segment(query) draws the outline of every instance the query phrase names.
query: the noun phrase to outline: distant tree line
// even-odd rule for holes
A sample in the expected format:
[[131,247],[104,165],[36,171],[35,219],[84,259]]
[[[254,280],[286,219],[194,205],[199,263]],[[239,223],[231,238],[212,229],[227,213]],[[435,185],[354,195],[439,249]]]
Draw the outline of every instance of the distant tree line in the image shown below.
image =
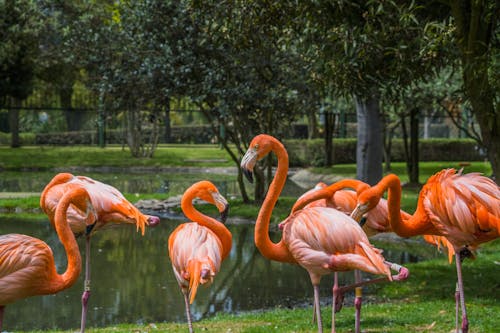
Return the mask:
[[[0,104],[9,106],[9,122],[12,134],[11,147],[19,147],[19,105],[34,92],[34,82],[42,82],[59,95],[69,129],[79,125],[82,114],[71,107],[75,89],[85,89],[92,93],[99,118],[97,128],[102,127],[106,118],[119,112],[125,118],[127,144],[134,157],[150,157],[154,154],[161,126],[168,137],[171,101],[184,101],[203,112],[219,141],[237,165],[252,136],[264,132],[280,138],[293,121],[303,117],[308,118],[311,136],[317,133],[317,114],[342,105],[351,105],[356,109],[358,125],[357,177],[373,184],[381,178],[383,157],[390,148],[391,130],[402,127],[406,142],[410,180],[418,182],[418,114],[441,106],[456,117],[449,105],[457,101],[469,107],[480,128],[478,134],[465,127],[486,152],[495,176],[500,173],[500,119],[498,111],[498,1],[344,1],[172,1],[103,1],[91,2],[11,0],[0,2]],[[262,199],[273,162],[269,160],[256,170],[256,200]],[[331,117],[325,117],[325,164],[332,164],[333,135],[329,125]],[[241,173],[238,177],[244,200],[248,200]]]

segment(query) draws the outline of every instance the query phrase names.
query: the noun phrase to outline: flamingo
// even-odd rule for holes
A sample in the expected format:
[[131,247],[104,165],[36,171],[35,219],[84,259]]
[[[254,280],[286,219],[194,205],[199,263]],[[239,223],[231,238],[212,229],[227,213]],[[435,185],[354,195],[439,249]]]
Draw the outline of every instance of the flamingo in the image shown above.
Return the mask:
[[8,234],[0,236],[0,331],[1,331],[5,306],[21,299],[32,296],[55,294],[70,287],[76,282],[81,271],[81,258],[77,242],[67,222],[67,211],[71,204],[81,212],[84,223],[90,223],[95,217],[95,211],[88,193],[84,188],[75,188],[69,190],[62,196],[54,214],[54,221],[57,234],[65,250],[67,258],[67,268],[63,274],[59,274],[56,269],[53,253],[50,247],[43,241],[26,235],[18,234]]
[[55,213],[60,200],[66,192],[70,191],[75,188],[82,187],[88,191],[94,208],[96,212],[96,218],[91,225],[87,223],[85,217],[80,210],[73,206],[69,207],[67,220],[72,231],[77,236],[86,235],[85,250],[85,276],[84,291],[82,295],[81,333],[85,331],[86,318],[87,314],[87,306],[90,295],[90,236],[96,231],[110,224],[136,224],[137,230],[141,229],[142,234],[144,235],[146,225],[153,226],[159,224],[159,218],[155,216],[144,215],[133,205],[115,188],[109,185],[84,176],[75,176],[69,173],[58,173],[46,186],[41,194],[40,205],[43,211],[48,215],[50,223],[55,227]]
[[[335,208],[349,216],[355,208],[357,203],[357,194],[369,188],[369,185],[361,181],[353,179],[345,179],[327,186],[325,183],[320,182],[312,189],[303,194],[296,202],[292,208],[292,213],[304,208],[313,207],[328,207]],[[389,221],[387,203],[386,199],[381,199],[377,205],[372,210],[368,211],[360,223],[366,235],[370,237],[380,233],[392,231]],[[362,303],[362,290],[360,286],[355,289],[355,298],[354,302],[355,308],[355,331],[358,332],[360,323],[360,314]],[[360,272],[355,270],[355,280],[357,284],[361,279]],[[406,217],[411,216],[401,209],[401,214]],[[346,190],[342,188],[351,188],[355,190]]]
[[[319,284],[322,276],[336,271],[346,271],[358,269],[372,273],[385,275],[384,279],[395,280],[402,278],[408,274],[407,270],[385,261],[380,251],[371,245],[358,223],[348,216],[335,209],[320,207],[313,207],[297,211],[289,216],[283,225],[283,232],[282,239],[277,243],[273,243],[269,236],[269,224],[273,209],[283,188],[288,170],[288,157],[285,147],[275,138],[264,133],[253,138],[247,151],[243,157],[241,163],[242,169],[249,181],[253,181],[252,172],[257,161],[263,158],[272,151],[277,156],[278,162],[277,171],[267,193],[256,220],[254,236],[256,246],[264,257],[277,261],[291,263],[297,263],[308,271],[313,286],[318,332],[323,332],[319,299]],[[336,279],[333,291],[334,304],[336,304],[338,287]],[[392,277],[390,273],[390,268],[400,270],[400,275]],[[335,332],[335,311],[332,311],[332,332]],[[366,283],[362,282],[353,286],[356,287]]]
[[392,174],[385,176],[378,184],[358,195],[358,205],[353,213],[354,217],[360,216],[376,204],[385,191],[388,191],[389,216],[392,228],[397,235],[404,237],[410,237],[420,235],[433,235],[446,237],[455,254],[458,296],[455,297],[457,303],[456,320],[456,329],[458,333],[458,301],[462,312],[462,320],[461,324],[462,332],[467,333],[469,326],[465,302],[462,273],[462,262],[464,258],[473,255],[471,251],[477,248],[481,244],[498,238],[500,226],[500,188],[493,180],[478,173],[463,174],[461,170],[457,172],[455,169],[444,169],[429,178],[420,193],[415,213],[408,219],[403,218],[400,213],[401,187],[399,178]]
[[190,307],[195,298],[199,284],[211,283],[215,275],[219,272],[222,261],[229,255],[232,245],[232,235],[223,223],[201,213],[195,209],[192,203],[194,199],[198,198],[215,205],[221,214],[221,219],[225,220],[229,206],[227,201],[218,191],[215,185],[208,181],[200,181],[189,187],[185,192],[181,200],[181,208],[185,216],[193,222],[181,224],[171,233],[168,242],[168,250],[174,273],[183,294],[188,325],[190,333],[193,331]]

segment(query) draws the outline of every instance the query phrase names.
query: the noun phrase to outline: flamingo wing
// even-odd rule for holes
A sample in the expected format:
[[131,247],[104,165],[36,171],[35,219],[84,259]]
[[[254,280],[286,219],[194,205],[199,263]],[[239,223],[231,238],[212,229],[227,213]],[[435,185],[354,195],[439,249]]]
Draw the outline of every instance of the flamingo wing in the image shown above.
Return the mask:
[[290,251],[299,264],[308,270],[310,274],[321,276],[334,271],[345,271],[357,269],[376,274],[384,274],[390,277],[390,270],[384,263],[384,259],[380,251],[370,244],[367,237],[357,222],[343,213],[331,208],[314,207],[309,209],[301,210],[289,217],[294,222],[285,224],[283,238]]
[[423,201],[425,210],[435,227],[457,248],[469,245],[474,247],[483,242],[498,238],[500,227],[499,223],[500,215],[500,188],[490,179],[477,173],[472,173],[464,175],[452,169],[445,169],[430,178],[422,191],[424,197]]
[[176,228],[169,238],[169,254],[174,272],[177,280],[182,289],[190,294],[190,302],[193,302],[199,284],[211,283],[215,275],[219,272],[222,260],[222,244],[219,238],[210,229],[193,222],[191,223],[185,223]]
[[49,246],[44,242],[40,240],[29,236],[18,234],[8,234],[0,236],[0,305],[5,305],[29,296],[45,294],[51,280],[50,278],[55,272],[55,268],[53,253]]

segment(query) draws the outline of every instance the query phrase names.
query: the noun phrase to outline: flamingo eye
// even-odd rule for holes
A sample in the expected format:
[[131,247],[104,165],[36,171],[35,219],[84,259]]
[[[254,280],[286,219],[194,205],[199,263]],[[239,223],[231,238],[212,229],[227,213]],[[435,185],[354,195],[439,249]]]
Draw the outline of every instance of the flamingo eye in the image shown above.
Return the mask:
[[252,148],[255,150],[258,150],[259,148],[259,144],[254,144],[256,145]]

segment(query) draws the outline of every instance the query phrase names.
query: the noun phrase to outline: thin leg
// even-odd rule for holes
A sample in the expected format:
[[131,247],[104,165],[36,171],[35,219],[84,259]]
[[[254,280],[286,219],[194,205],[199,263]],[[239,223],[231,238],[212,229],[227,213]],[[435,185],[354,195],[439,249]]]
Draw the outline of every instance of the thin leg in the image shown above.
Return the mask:
[[193,328],[191,316],[190,307],[188,296],[188,293],[183,291],[184,299],[185,303],[186,315],[188,324],[189,332],[189,333],[193,333]]
[[313,308],[312,319],[312,323],[313,325],[316,321],[316,311],[315,302],[313,302]]
[[320,304],[319,289],[319,285],[313,285],[314,291],[314,300],[316,312],[317,321],[318,329],[318,333],[322,333],[323,331],[322,326],[321,309]]
[[87,234],[85,244],[85,272],[84,291],[82,295],[82,304],[81,327],[81,333],[85,332],[86,319],[87,315],[87,306],[90,295],[90,238]]
[[5,307],[6,306],[2,305],[0,307],[0,332],[2,332],[3,320],[4,311]]
[[458,284],[460,300],[462,313],[462,333],[467,333],[468,331],[468,321],[466,308],[465,301],[463,283],[462,273],[461,262],[461,258],[460,251],[456,251],[456,262],[457,272]]
[[460,302],[460,295],[459,290],[458,283],[456,284],[455,297],[455,303],[456,301],[455,307],[456,321],[455,319],[456,327],[456,333],[459,333],[459,320],[458,318],[459,314]]
[[[354,302],[355,308],[355,333],[360,333],[360,318],[361,314],[362,296],[362,287],[356,287],[355,290],[355,298]],[[355,276],[355,283],[357,283],[361,282],[361,274],[359,270],[354,270]]]
[[337,298],[339,293],[338,280],[338,276],[336,271],[334,274],[333,299],[332,302],[332,318],[331,329],[331,333],[335,333],[336,332],[335,325],[335,318],[336,308]]

